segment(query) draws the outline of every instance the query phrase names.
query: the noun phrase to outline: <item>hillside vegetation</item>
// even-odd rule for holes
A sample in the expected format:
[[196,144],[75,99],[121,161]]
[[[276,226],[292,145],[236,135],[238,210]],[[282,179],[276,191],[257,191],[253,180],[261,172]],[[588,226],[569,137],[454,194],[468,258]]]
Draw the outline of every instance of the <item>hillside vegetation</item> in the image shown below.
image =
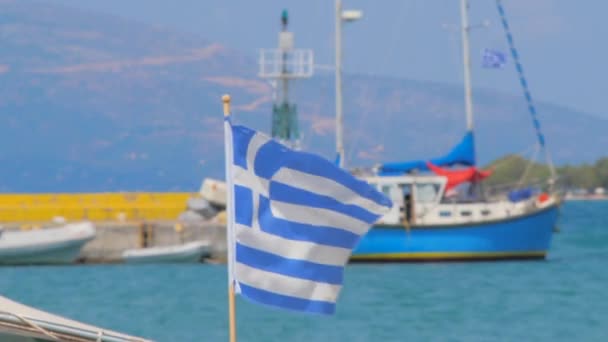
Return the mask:
[[[492,168],[494,171],[491,177],[487,180],[487,185],[512,184],[520,182],[524,184],[530,184],[545,181],[549,178],[550,174],[549,167],[545,164],[535,163],[516,155],[509,155],[494,161],[486,166],[486,168]],[[591,190],[597,187],[601,187],[608,188],[608,158],[602,158],[591,164],[567,165],[556,168],[558,176],[558,184],[560,188],[569,189],[582,189]]]

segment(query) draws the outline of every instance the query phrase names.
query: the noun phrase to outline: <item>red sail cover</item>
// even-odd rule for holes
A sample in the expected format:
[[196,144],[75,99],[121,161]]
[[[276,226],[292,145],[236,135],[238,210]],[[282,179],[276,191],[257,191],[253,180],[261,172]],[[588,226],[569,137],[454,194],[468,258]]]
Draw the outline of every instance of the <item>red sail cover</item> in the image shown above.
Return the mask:
[[449,190],[457,186],[462,183],[467,182],[471,182],[480,181],[486,178],[492,174],[492,170],[480,170],[475,167],[470,167],[465,169],[453,170],[449,170],[438,167],[427,161],[428,168],[438,175],[446,177],[447,181],[446,190]]

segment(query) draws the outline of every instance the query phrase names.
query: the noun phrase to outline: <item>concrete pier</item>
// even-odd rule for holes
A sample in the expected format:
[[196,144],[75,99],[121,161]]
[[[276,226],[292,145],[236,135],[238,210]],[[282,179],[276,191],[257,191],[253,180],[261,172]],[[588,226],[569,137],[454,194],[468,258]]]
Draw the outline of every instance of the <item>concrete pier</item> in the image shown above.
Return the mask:
[[[210,253],[205,260],[212,262],[226,262],[226,233],[225,224],[210,222],[185,223],[177,221],[155,221],[139,222],[135,221],[127,222],[110,221],[106,222],[94,222],[96,233],[95,238],[86,244],[81,251],[78,263],[122,263],[122,254],[125,250],[136,248],[175,245],[198,240],[207,241],[211,243]],[[4,225],[4,229],[40,229],[59,225],[55,223],[39,223],[33,224],[21,224]]]
[[226,234],[225,225],[210,222],[192,223],[185,224],[175,221],[152,221],[143,223],[138,222],[124,223],[110,222],[96,223],[96,238],[85,245],[81,253],[80,263],[112,263],[121,262],[122,252],[128,249],[136,248],[174,245],[197,240],[209,241],[211,245],[209,260],[215,262],[225,261],[226,255]]

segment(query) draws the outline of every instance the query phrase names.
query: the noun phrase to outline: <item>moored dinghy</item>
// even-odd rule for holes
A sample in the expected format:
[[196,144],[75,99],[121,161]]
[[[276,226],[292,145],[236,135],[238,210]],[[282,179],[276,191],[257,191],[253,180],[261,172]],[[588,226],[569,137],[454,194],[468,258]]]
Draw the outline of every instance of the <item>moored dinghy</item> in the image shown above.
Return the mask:
[[0,296],[0,340],[14,342],[53,341],[63,341],[86,342],[90,341],[107,342],[145,342],[150,340],[144,339],[104,329],[76,321],[27,306],[4,297]]
[[0,264],[61,264],[72,263],[79,257],[82,247],[89,241],[95,237],[95,229],[92,223],[88,222],[66,224],[59,227],[46,228],[26,231],[16,230],[5,230],[0,233]]
[[205,241],[195,241],[179,245],[152,247],[127,250],[123,252],[123,258],[125,262],[130,263],[178,263],[199,262],[203,257],[209,253],[210,243]]

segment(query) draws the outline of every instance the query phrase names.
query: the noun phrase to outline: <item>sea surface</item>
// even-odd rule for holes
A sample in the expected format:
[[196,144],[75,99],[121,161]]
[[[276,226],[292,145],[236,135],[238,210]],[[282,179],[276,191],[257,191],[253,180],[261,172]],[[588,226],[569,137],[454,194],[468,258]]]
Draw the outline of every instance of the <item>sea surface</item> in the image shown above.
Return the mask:
[[[599,202],[568,202],[562,208],[559,225],[561,231],[555,235],[550,255],[546,261],[364,265],[348,265],[346,274],[345,285],[334,316],[313,316],[282,311],[253,304],[237,298],[238,341],[551,341],[608,341],[608,201]],[[227,298],[225,265],[123,265],[44,267],[0,267],[0,294],[21,302],[85,322],[159,341],[227,341]]]

